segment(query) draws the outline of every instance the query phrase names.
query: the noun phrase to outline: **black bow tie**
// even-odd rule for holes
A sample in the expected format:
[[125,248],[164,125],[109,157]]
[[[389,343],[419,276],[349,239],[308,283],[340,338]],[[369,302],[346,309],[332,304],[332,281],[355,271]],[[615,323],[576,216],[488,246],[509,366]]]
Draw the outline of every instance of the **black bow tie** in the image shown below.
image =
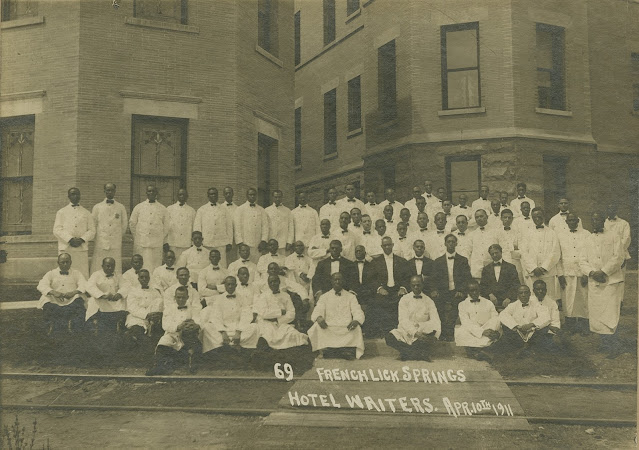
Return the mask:
[[278,253],[273,253],[275,254],[271,253],[270,256],[275,257],[279,256],[278,255]]
[[342,230],[342,234],[344,234],[348,233],[348,230]]
[[185,203],[179,202],[179,206],[181,207],[185,205]]
[[456,257],[453,256],[449,256],[451,257],[447,257],[447,259],[452,260]]
[[364,231],[363,233],[364,235],[369,234],[371,234],[371,232],[369,231]]
[[521,199],[527,198],[524,196],[519,196],[516,198]]
[[250,207],[255,207],[256,206],[255,203],[250,203],[250,205],[249,203]]
[[428,231],[428,229],[426,228],[420,228],[420,231],[424,232],[422,231]]
[[459,206],[459,208],[463,209],[467,209],[469,207],[465,206]]
[[576,228],[575,230],[570,229],[572,230],[568,230],[572,233],[573,233],[577,232]]
[[509,206],[506,204],[501,204],[501,206],[505,208]]
[[173,267],[166,267],[166,270],[172,271],[176,269]]
[[337,258],[331,258],[331,261],[333,262],[337,262],[341,259]]
[[346,201],[351,202],[356,202],[356,199],[349,199]]
[[202,251],[202,248],[196,248],[197,251],[200,252]]
[[79,204],[73,204],[70,206],[74,207],[74,208],[79,206]]
[[363,260],[357,260],[356,262],[359,264],[363,264],[366,262]]
[[486,230],[485,229],[485,227],[480,227],[479,229],[482,231]]
[[496,266],[501,266],[501,262],[494,262],[493,265]]
[[391,219],[386,221],[388,222],[386,223],[393,223],[393,220]]
[[437,234],[444,234],[445,232],[445,230],[437,230]]
[[369,202],[369,206],[376,206],[376,203],[375,202],[371,202],[370,204]]
[[274,291],[271,293],[275,294],[279,294],[280,292],[280,290],[276,290],[278,291]]
[[525,305],[523,304],[522,303],[522,308],[527,308],[530,304],[529,303]]
[[458,232],[458,234],[457,232],[458,236],[465,236],[465,233],[463,232]]
[[329,201],[328,203],[331,205],[336,205],[336,202],[334,201]]
[[183,305],[185,306],[178,306],[177,309],[179,310],[183,310],[187,309],[187,305]]
[[218,205],[215,203],[210,203],[210,206],[214,207]]
[[248,285],[248,283],[241,283],[241,286],[247,287]]
[[530,220],[530,219],[529,215],[528,217],[524,217],[524,220]]
[[325,235],[320,236],[324,239],[327,239],[331,236]]
[[112,199],[107,199],[106,202],[108,204],[114,204],[114,200]]
[[402,241],[406,239],[406,237],[399,237],[399,240]]
[[420,299],[423,298],[422,295],[414,295],[415,300],[416,299]]
[[212,267],[212,270],[220,270],[220,268],[218,267]]
[[504,227],[504,230],[507,231],[511,230],[511,227]]
[[335,291],[335,295],[340,296],[341,296],[341,291]]
[[150,202],[148,203],[154,203],[157,201],[155,200],[149,200],[151,199],[147,200]]
[[543,229],[544,227],[544,225],[540,225],[536,226],[536,229]]
[[149,288],[148,286],[144,287],[146,286],[141,286],[141,289],[146,290],[150,289]]
[[426,196],[427,198],[431,198],[432,196],[432,194],[427,194]]
[[112,278],[114,275],[115,274],[105,274],[107,278]]
[[418,261],[423,261],[423,257],[415,257],[415,260]]
[[569,212],[560,212],[560,215],[564,216],[569,214],[567,213]]
[[234,294],[229,294],[225,297],[228,298],[236,298],[236,295]]
[[246,259],[242,259],[242,263],[246,263],[250,261]]
[[69,275],[69,272],[67,271],[60,271],[60,275]]
[[473,303],[479,303],[480,301],[480,299],[475,300],[471,299],[470,302]]
[[498,213],[494,213],[495,218],[496,217],[499,217],[499,214]]
[[227,206],[231,206],[234,204],[231,202],[227,202],[226,204]]

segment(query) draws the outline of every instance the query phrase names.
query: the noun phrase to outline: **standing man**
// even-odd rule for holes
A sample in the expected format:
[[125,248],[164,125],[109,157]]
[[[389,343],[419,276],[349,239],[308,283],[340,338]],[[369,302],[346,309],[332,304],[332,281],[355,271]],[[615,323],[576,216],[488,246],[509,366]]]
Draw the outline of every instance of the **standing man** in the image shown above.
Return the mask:
[[96,230],[93,217],[89,211],[83,207],[79,205],[81,194],[79,188],[73,187],[68,190],[69,204],[57,212],[53,229],[53,233],[58,240],[58,254],[67,253],[71,256],[75,268],[87,279],[89,275],[88,248],[88,242],[94,238],[96,234]]
[[579,331],[583,335],[587,335],[589,331],[588,320],[588,274],[583,274],[579,266],[579,259],[590,233],[578,227],[580,221],[576,214],[570,212],[566,219],[567,229],[560,228],[557,234],[561,251],[561,255],[557,271],[561,292],[562,304],[566,320],[565,325],[569,332]]
[[188,191],[184,188],[180,188],[177,195],[178,201],[167,207],[168,227],[168,233],[167,242],[175,254],[178,260],[183,251],[190,247],[194,220],[197,212],[191,206],[186,203],[188,199]]
[[374,223],[379,219],[383,218],[382,210],[376,200],[376,195],[374,191],[368,191],[366,194],[367,203],[365,203],[362,209],[362,213],[370,216],[372,223]]
[[433,202],[437,200],[433,193],[433,185],[432,181],[428,180],[424,180],[424,192],[423,197],[425,198],[426,202],[426,206],[428,209]]
[[104,184],[105,200],[93,206],[92,215],[96,227],[95,244],[91,264],[91,274],[101,269],[101,265],[104,258],[111,257],[116,261],[116,266],[118,270],[122,271],[122,259],[121,255],[122,245],[122,237],[126,232],[128,225],[128,216],[125,207],[120,203],[114,200],[116,190],[116,186],[113,182]]
[[[233,202],[234,192],[232,188],[228,186],[224,188],[223,193],[225,200],[223,204],[227,211],[227,217],[231,227],[233,230],[233,218],[238,206]],[[238,252],[237,241],[235,241],[235,237],[233,234],[233,242],[231,250],[227,250],[227,263],[231,264],[230,263],[234,261],[238,258]]]
[[363,202],[355,197],[355,186],[352,184],[346,184],[345,189],[346,197],[341,199],[336,202],[340,213],[345,212],[350,213],[353,208],[357,208],[361,210],[364,206]]
[[480,198],[476,199],[472,204],[473,214],[480,209],[482,209],[485,211],[491,211],[491,203],[488,199],[489,191],[489,187],[486,185],[481,185],[480,190]]
[[337,193],[336,189],[332,186],[327,193],[328,198],[328,202],[320,208],[319,213],[319,217],[320,221],[324,219],[328,219],[332,224],[337,224],[340,212],[339,208],[336,203]]
[[320,261],[328,257],[329,253],[329,248],[331,240],[331,235],[330,231],[331,227],[331,222],[327,219],[323,219],[320,223],[320,233],[311,238],[308,249],[308,255],[312,258],[313,262],[309,275],[311,278],[315,271],[315,268]]
[[257,190],[250,187],[247,191],[247,201],[236,209],[234,218],[235,238],[238,245],[242,243],[248,245],[250,249],[250,260],[257,264],[260,254],[257,247],[262,243],[265,247],[269,232],[268,216],[262,207],[256,204]]
[[471,207],[467,206],[467,194],[459,194],[459,204],[453,207],[451,211],[454,217],[461,215],[466,216],[468,222],[473,218],[473,212]]
[[500,209],[501,207],[499,200],[491,200],[491,211],[488,217],[487,227],[492,231],[496,231],[500,229],[503,225],[501,219]]
[[486,265],[482,270],[480,286],[481,295],[490,300],[499,311],[517,298],[517,291],[520,285],[517,271],[514,265],[502,259],[502,247],[498,244],[494,244],[489,247],[489,252],[493,262]]
[[468,247],[467,246],[472,276],[476,280],[480,281],[482,270],[485,265],[492,261],[489,252],[489,246],[497,243],[497,238],[494,232],[489,229],[487,225],[488,218],[486,212],[482,209],[475,211],[475,220],[478,226],[476,229],[469,234]]
[[305,191],[298,194],[298,206],[294,209],[291,212],[294,224],[294,236],[295,241],[302,241],[307,248],[309,247],[311,238],[320,232],[320,225],[319,216],[316,210],[307,205],[307,200]]
[[215,249],[220,252],[222,267],[227,268],[226,253],[232,247],[233,235],[233,229],[232,224],[228,218],[228,211],[226,206],[218,203],[218,190],[212,186],[207,192],[209,203],[200,207],[196,213],[193,227],[194,231],[200,231],[203,238],[203,244],[208,250]]
[[285,256],[292,251],[294,239],[294,223],[292,214],[290,209],[282,204],[283,194],[281,190],[274,190],[272,194],[273,200],[273,204],[264,209],[269,219],[269,239],[275,239],[280,243],[280,247],[278,251],[281,256]]
[[501,209],[510,209],[510,206],[508,202],[508,192],[502,190],[499,194],[499,200]]
[[607,353],[609,358],[613,358],[619,355],[620,349],[616,337],[616,332],[619,320],[621,304],[623,293],[624,275],[621,267],[625,261],[626,248],[617,233],[612,229],[605,230],[603,213],[594,212],[592,218],[593,232],[588,237],[580,258],[580,268],[583,273],[588,275],[588,307],[590,331],[601,335],[600,351]]
[[523,233],[520,241],[521,257],[521,261],[526,285],[532,290],[534,281],[540,279],[546,282],[548,295],[555,301],[562,297],[556,288],[557,265],[560,258],[560,252],[559,242],[555,232],[544,224],[544,214],[542,208],[534,208],[532,212],[532,219],[536,227],[529,229],[527,233]]
[[168,223],[166,207],[156,200],[158,192],[156,187],[152,185],[148,185],[146,189],[147,200],[136,205],[133,210],[130,218],[129,225],[134,238],[134,253],[139,254],[143,257],[144,262],[144,266],[151,274],[154,269],[162,264],[163,244],[168,233]]
[[531,199],[526,196],[527,187],[525,183],[521,182],[516,185],[517,194],[518,194],[517,198],[513,199],[510,204],[510,208],[517,218],[521,210],[520,206],[522,202],[527,201],[529,204],[531,209],[535,209],[535,202]]
[[[630,258],[629,249],[631,242],[630,226],[629,226],[628,222],[622,219],[617,216],[617,205],[611,202],[607,207],[607,217],[604,226],[605,230],[614,232],[618,235],[625,253],[624,260],[622,267],[622,271],[625,280],[626,268],[626,263]],[[621,297],[623,302],[623,287]]]
[[344,257],[350,261],[354,261],[355,257],[355,247],[359,240],[357,235],[353,231],[349,231],[349,225],[351,221],[350,213],[342,212],[339,217],[339,228],[333,231],[333,235],[334,239],[338,239],[342,245],[342,253]]
[[[416,217],[419,211],[417,209],[417,200],[421,198],[425,200],[422,194],[421,188],[418,186],[413,186],[412,192],[413,198],[405,202],[404,207],[409,209],[411,216]],[[424,201],[424,206],[426,203]]]
[[379,208],[383,211],[387,205],[392,206],[393,210],[393,214],[392,218],[395,222],[400,219],[400,214],[401,210],[404,206],[399,202],[395,201],[395,190],[391,188],[387,188],[385,192],[386,198],[384,201],[379,204]]
[[569,213],[568,207],[569,203],[568,198],[562,197],[559,201],[558,205],[559,207],[559,213],[554,216],[549,220],[548,225],[553,230],[558,233],[561,229],[562,231],[568,229],[566,222],[567,217]]

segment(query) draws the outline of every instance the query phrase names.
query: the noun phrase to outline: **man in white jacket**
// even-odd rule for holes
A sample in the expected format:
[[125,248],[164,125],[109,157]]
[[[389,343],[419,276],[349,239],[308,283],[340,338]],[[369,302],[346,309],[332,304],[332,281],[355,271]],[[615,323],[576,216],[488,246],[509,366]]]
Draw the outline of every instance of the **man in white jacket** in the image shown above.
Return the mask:
[[113,182],[104,184],[105,200],[95,205],[92,210],[92,214],[96,228],[95,242],[91,264],[91,274],[101,269],[101,264],[104,258],[111,257],[116,261],[116,269],[122,272],[122,260],[121,255],[123,234],[125,234],[128,226],[128,216],[125,207],[114,199],[116,191],[116,186]]
[[166,207],[156,200],[158,192],[155,186],[149,185],[146,190],[147,200],[136,205],[133,210],[129,222],[129,226],[134,238],[134,253],[142,255],[144,262],[144,267],[152,273],[154,269],[162,264],[163,245],[168,232],[168,223]]

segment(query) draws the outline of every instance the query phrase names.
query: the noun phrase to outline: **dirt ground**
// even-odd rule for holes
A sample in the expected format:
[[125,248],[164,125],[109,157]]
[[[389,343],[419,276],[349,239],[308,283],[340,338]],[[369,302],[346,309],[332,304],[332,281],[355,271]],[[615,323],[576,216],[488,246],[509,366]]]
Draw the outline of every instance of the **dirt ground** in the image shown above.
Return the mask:
[[[31,412],[19,411],[19,421],[30,429],[34,418],[38,420],[35,448],[39,448],[48,441],[52,449],[121,448],[213,448],[217,449],[234,448],[258,449],[273,448],[309,449],[326,448],[506,448],[575,448],[590,449],[605,448],[626,449],[635,448],[636,429],[627,428],[544,425],[532,425],[532,431],[492,431],[432,429],[366,429],[283,427],[264,426],[261,418],[219,416],[215,415],[136,412],[69,412],[43,411]],[[15,421],[15,411],[3,411],[2,423]]]

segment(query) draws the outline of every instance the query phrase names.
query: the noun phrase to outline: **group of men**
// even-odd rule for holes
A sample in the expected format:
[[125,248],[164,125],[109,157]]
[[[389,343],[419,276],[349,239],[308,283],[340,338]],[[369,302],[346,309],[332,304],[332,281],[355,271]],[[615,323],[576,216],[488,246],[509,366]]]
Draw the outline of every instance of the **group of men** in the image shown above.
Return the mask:
[[[53,230],[59,242],[58,268],[46,274],[38,287],[49,330],[78,328],[83,320],[91,319],[96,329],[124,330],[134,343],[155,328],[165,330],[156,350],[156,364],[151,373],[163,373],[174,352],[186,349],[191,354],[226,347],[274,350],[306,345],[309,339],[313,349],[350,359],[362,357],[364,337],[382,337],[406,359],[429,358],[429,348],[437,338],[467,347],[471,356],[487,359],[481,348],[496,342],[502,334],[528,348],[529,344],[560,333],[559,300],[570,332],[602,334],[602,350],[612,353],[623,293],[625,261],[629,258],[630,233],[628,223],[617,217],[615,205],[608,205],[607,218],[598,212],[592,215],[593,233],[584,230],[580,219],[569,211],[567,198],[559,200],[559,213],[545,225],[543,212],[526,195],[526,184],[517,184],[518,196],[509,203],[506,192],[491,202],[487,185],[481,187],[480,197],[468,207],[466,195],[460,195],[459,205],[453,206],[441,188],[433,195],[431,181],[413,189],[413,198],[402,205],[391,188],[386,190],[386,200],[377,205],[374,192],[366,193],[367,204],[356,198],[354,185],[346,185],[346,197],[338,201],[335,188],[328,191],[329,201],[317,212],[307,204],[305,192],[298,195],[298,206],[292,211],[282,205],[282,191],[273,192],[273,204],[265,209],[256,204],[256,189],[249,189],[244,205],[234,205],[232,188],[224,188],[225,202],[219,204],[217,188],[207,190],[208,203],[196,210],[187,204],[188,194],[184,188],[178,191],[178,202],[166,208],[158,202],[155,186],[146,187],[147,200],[134,207],[129,222],[124,206],[114,200],[115,184],[105,184],[105,200],[94,206],[92,214],[80,206],[80,190],[72,187],[68,192],[70,204],[58,212]],[[135,240],[131,269],[120,276],[122,237],[129,226]],[[89,278],[88,242],[96,237]]]

